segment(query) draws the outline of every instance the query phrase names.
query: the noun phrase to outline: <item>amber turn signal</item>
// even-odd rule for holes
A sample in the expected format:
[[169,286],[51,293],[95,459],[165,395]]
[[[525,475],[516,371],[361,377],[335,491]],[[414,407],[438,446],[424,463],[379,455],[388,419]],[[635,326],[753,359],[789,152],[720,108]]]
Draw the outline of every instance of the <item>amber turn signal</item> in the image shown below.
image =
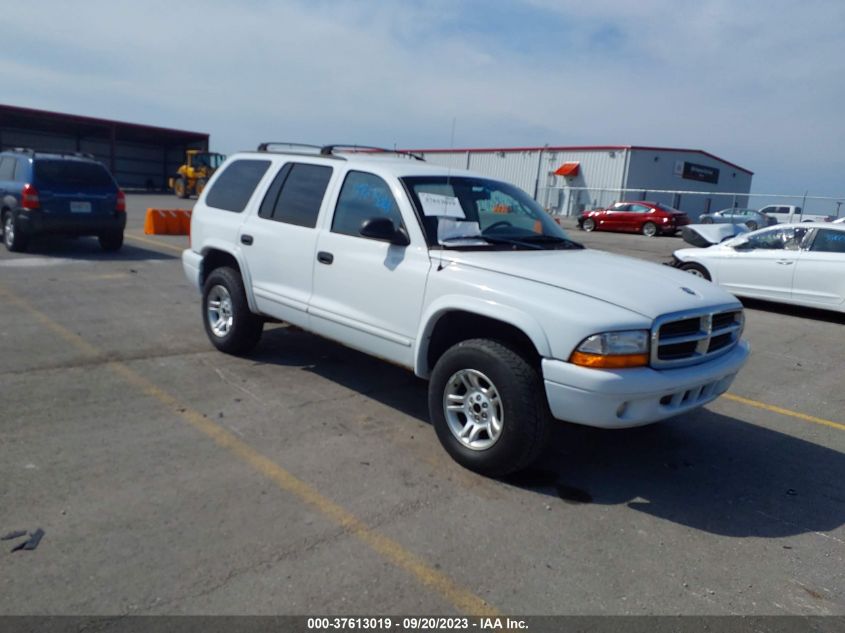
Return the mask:
[[614,369],[647,366],[649,362],[649,358],[648,354],[603,355],[596,354],[592,354],[575,351],[570,358],[570,362],[576,365],[592,368]]

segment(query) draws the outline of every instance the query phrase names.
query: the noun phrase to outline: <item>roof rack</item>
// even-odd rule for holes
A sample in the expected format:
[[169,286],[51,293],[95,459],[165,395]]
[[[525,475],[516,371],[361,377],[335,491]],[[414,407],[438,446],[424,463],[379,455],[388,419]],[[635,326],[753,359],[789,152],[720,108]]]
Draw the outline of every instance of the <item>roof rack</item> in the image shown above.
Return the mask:
[[425,162],[425,159],[421,156],[411,152],[393,149],[394,150],[379,147],[350,144],[333,144],[324,146],[320,150],[320,154],[325,155],[333,155],[338,151],[348,150],[352,152],[371,153],[384,153],[393,154]]
[[98,159],[93,153],[77,151],[72,152],[60,150],[39,150],[37,151],[31,148],[21,147],[15,147],[2,151],[11,151],[11,152],[27,154],[33,157],[36,153],[45,154],[53,154],[61,156],[71,156],[96,160]]
[[263,142],[258,145],[257,151],[263,152],[270,151],[275,151],[270,148],[281,147],[292,149],[303,148],[319,151],[314,153],[319,153],[322,148],[318,145],[305,144],[301,143],[283,142]]

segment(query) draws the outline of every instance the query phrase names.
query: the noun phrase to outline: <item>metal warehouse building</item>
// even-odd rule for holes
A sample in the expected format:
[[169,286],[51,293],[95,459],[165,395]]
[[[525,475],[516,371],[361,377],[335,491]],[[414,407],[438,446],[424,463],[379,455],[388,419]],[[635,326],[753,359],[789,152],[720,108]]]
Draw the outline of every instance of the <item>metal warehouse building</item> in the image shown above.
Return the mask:
[[701,213],[727,207],[747,205],[753,172],[702,150],[637,146],[593,146],[553,147],[538,147],[475,149],[437,149],[415,150],[430,162],[455,168],[468,169],[515,184],[533,195],[548,211],[568,215],[575,215],[586,209],[603,207],[620,200],[646,200],[664,203],[682,210],[695,218]]
[[157,127],[4,105],[0,105],[0,149],[23,147],[41,151],[91,154],[109,168],[122,188],[164,189],[168,179],[184,161],[186,148],[208,150],[209,134]]

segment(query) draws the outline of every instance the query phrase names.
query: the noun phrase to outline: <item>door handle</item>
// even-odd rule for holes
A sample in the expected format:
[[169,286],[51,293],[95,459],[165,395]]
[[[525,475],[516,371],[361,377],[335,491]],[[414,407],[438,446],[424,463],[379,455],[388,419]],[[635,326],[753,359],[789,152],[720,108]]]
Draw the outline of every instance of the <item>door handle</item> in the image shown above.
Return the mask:
[[317,255],[317,261],[323,264],[329,265],[333,263],[333,254],[328,252],[320,251]]
[[253,243],[253,236],[246,234],[242,234],[240,238],[241,243],[245,245],[252,245]]
[[777,264],[784,265],[790,265],[794,263],[794,261],[790,260],[779,260],[778,259]]

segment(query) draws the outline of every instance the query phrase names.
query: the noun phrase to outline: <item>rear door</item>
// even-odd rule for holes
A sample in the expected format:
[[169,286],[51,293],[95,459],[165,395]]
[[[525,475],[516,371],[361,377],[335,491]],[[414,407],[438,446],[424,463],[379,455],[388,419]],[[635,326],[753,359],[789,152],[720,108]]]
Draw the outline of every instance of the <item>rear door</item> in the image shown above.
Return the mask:
[[[365,171],[352,170],[345,173],[331,217],[326,217],[318,236],[314,268],[314,287],[309,309],[312,331],[358,349],[410,368],[414,365],[412,350],[418,327],[427,277],[431,265],[427,245],[410,202],[400,183],[393,177],[390,183],[379,175]],[[403,246],[362,236],[360,230],[364,220],[385,217],[390,219],[396,228],[405,229],[411,244]]]
[[331,182],[333,169],[330,165],[303,162],[286,162],[279,169],[266,192],[256,213],[250,214],[240,228],[239,241],[250,272],[253,293],[258,309],[263,313],[302,327],[309,327],[308,303],[312,293],[318,218]]
[[792,291],[792,299],[798,303],[814,305],[825,308],[841,310],[845,309],[845,232],[832,229],[817,229],[807,250],[801,252],[796,267]]
[[623,220],[624,224],[624,229],[628,231],[641,232],[642,228],[646,221],[652,220],[660,229],[660,221],[648,216],[652,212],[652,208],[645,205],[637,204],[631,204],[630,207]]

